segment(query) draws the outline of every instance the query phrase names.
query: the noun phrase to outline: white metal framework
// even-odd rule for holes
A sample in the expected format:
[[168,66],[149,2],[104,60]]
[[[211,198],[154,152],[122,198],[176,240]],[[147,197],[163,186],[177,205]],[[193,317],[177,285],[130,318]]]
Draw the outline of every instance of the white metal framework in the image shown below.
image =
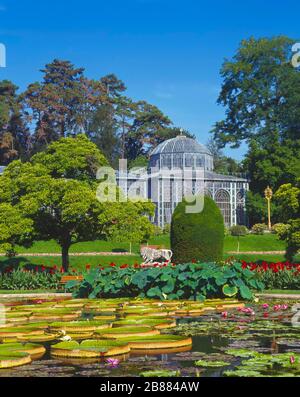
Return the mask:
[[[181,135],[177,137],[163,142],[156,147],[151,153],[148,168],[147,170],[139,170],[138,172],[126,174],[117,173],[117,183],[127,194],[131,185],[136,185],[137,180],[139,180],[139,192],[143,197],[151,199],[156,205],[156,210],[153,222],[161,227],[170,224],[173,211],[182,198],[188,194],[195,194],[201,192],[213,198],[219,207],[223,215],[226,226],[246,223],[245,202],[246,193],[249,188],[247,179],[234,176],[218,174],[214,172],[213,157],[208,149],[194,140]],[[182,174],[187,182],[188,190],[182,183]]]

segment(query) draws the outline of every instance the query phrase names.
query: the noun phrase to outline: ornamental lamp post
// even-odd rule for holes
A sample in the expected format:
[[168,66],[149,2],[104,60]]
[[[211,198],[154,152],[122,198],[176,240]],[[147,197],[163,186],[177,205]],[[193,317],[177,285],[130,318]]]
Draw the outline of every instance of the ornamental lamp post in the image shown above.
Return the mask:
[[270,232],[271,230],[271,200],[273,196],[273,192],[271,188],[268,186],[265,190],[265,197],[267,201],[268,205],[268,228]]

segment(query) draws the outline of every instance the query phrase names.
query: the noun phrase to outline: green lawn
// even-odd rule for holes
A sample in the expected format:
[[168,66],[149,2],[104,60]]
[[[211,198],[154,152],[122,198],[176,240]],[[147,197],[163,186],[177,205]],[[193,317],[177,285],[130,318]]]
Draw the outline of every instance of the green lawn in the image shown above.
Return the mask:
[[[135,263],[141,263],[142,259],[139,255],[134,255],[130,256],[124,255],[126,256],[101,256],[93,257],[89,256],[71,257],[70,260],[70,269],[84,270],[87,264],[93,267],[100,265],[104,267],[108,266],[112,261],[117,265],[127,264],[131,265]],[[2,257],[0,259],[0,264],[7,266],[11,266],[14,268],[22,267],[26,265],[27,268],[34,268],[37,266],[54,266],[61,267],[61,261],[60,257],[46,256],[48,257],[33,257],[19,256],[16,258],[9,259]],[[283,255],[235,255],[236,258],[240,260],[244,260],[248,262],[252,261],[263,260],[277,262],[285,260]],[[224,259],[234,256],[226,254],[228,255],[224,255]],[[300,264],[300,255],[296,259]]]
[[[240,251],[280,251],[285,250],[285,243],[279,240],[275,234],[267,234],[265,235],[248,235],[240,238]],[[84,242],[73,244],[70,249],[70,252],[86,252],[129,251],[130,245],[128,242],[124,243],[116,243],[99,240],[94,241]],[[55,241],[51,240],[52,241],[38,241],[33,244],[33,246],[27,249],[23,247],[17,247],[17,251],[21,254],[32,253],[60,253],[60,247]],[[169,235],[163,235],[151,238],[148,243],[151,245],[160,245],[166,248],[170,247]],[[237,247],[237,238],[232,236],[225,236],[225,242],[224,251],[236,251]],[[132,244],[132,252],[139,254],[140,244]]]
[[[26,253],[60,253],[60,247],[53,241],[37,241],[31,248],[27,249],[20,247],[18,250],[19,254],[16,258],[8,259],[5,257],[0,257],[0,263],[15,267],[27,265],[34,266],[38,265],[55,266],[61,267],[61,258],[52,256],[40,257],[26,257]],[[71,269],[83,270],[88,263],[93,267],[99,265],[106,266],[113,262],[118,265],[140,263],[141,259],[139,254],[140,244],[132,244],[132,251],[135,255],[113,256],[86,256],[70,257]],[[277,236],[272,234],[260,235],[249,235],[241,238],[240,251],[279,251],[285,249],[284,243],[278,240]],[[129,251],[129,243],[115,243],[97,240],[97,241],[77,243],[71,247],[70,252],[98,252]],[[249,261],[264,260],[276,262],[283,261],[284,255],[244,255],[240,254],[234,256],[239,259]],[[234,255],[226,253],[229,251],[235,251],[237,246],[237,237],[226,236],[225,241],[225,250],[224,258],[232,257]],[[150,245],[158,245],[169,249],[170,244],[168,235],[163,235],[152,238],[149,242]],[[295,259],[300,262],[300,255]]]
[[298,290],[266,290],[262,292],[265,294],[285,294],[289,295],[298,294],[296,295],[300,294],[300,291]]
[[[118,265],[127,264],[131,265],[135,263],[141,263],[141,258],[137,255],[133,255],[127,256],[98,256],[96,257],[88,256],[70,257],[70,270],[74,269],[79,270],[84,270],[88,264],[94,267],[100,265],[104,267],[108,266],[112,262]],[[48,257],[28,257],[24,256],[19,256],[15,258],[8,259],[4,257],[0,257],[0,263],[6,266],[11,266],[15,268],[26,266],[33,269],[37,266],[54,266],[61,267],[61,257],[46,256]]]

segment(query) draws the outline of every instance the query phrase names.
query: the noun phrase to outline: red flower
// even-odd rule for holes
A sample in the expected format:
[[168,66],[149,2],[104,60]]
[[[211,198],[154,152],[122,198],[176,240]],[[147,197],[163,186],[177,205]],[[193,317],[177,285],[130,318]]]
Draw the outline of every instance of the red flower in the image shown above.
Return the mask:
[[111,262],[109,266],[111,267],[115,267],[116,265],[116,264],[112,262],[112,264]]
[[86,266],[86,270],[90,270],[91,266],[92,265],[88,264]]
[[129,266],[126,264],[124,264],[119,267],[122,269],[126,268]]

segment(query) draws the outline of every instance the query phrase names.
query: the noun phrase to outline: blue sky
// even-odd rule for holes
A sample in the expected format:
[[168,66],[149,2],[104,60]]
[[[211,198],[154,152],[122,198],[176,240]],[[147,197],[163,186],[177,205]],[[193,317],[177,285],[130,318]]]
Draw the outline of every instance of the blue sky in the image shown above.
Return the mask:
[[[284,34],[294,38],[299,37],[299,22],[300,2],[295,0],[253,0],[249,1],[189,0],[182,1],[172,0],[94,0],[77,1],[50,0],[40,1],[0,0],[0,42],[5,44],[7,49],[7,68],[0,68],[0,79],[11,79],[23,90],[28,83],[41,79],[39,69],[55,58],[68,59],[78,66],[83,66],[90,78],[98,78],[109,73],[114,73],[126,83],[129,95],[136,99],[144,99],[156,105],[166,113],[176,124],[193,132],[202,143],[206,143],[213,124],[224,116],[224,110],[216,102],[221,83],[219,71],[224,59],[232,56],[243,38]],[[246,147],[234,150],[226,149],[226,153],[237,159],[242,159]]]

